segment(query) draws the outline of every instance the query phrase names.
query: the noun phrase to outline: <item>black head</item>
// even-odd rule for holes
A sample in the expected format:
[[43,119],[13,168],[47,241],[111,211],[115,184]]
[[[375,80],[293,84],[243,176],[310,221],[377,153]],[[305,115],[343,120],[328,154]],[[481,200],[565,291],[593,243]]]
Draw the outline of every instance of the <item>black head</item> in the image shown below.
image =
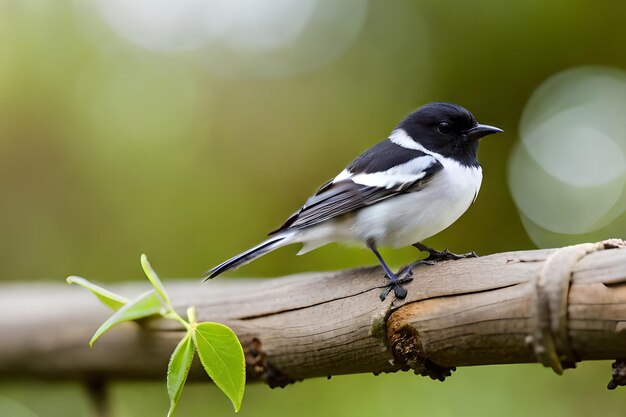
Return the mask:
[[473,166],[478,165],[477,156],[478,139],[491,134],[502,132],[500,128],[479,124],[468,110],[458,105],[440,102],[426,104],[407,116],[398,126],[406,132],[412,140],[422,145],[428,150],[435,152],[447,157],[455,158],[464,165]]

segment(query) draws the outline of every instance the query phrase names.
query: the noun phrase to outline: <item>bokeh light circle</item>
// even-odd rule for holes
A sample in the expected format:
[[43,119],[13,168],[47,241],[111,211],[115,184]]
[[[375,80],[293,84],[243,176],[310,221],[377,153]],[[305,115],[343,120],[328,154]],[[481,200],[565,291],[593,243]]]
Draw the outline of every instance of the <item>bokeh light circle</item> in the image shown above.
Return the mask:
[[167,52],[192,51],[207,69],[213,73],[227,77],[278,77],[300,73],[321,68],[333,62],[345,53],[361,32],[367,12],[367,0],[275,0],[98,0],[96,10],[106,24],[118,35],[139,47],[154,51]]
[[577,235],[583,235],[606,228],[626,211],[626,200],[623,195],[626,177],[626,73],[612,68],[584,67],[565,71],[547,80],[532,96],[525,108],[520,125],[520,141],[513,150],[509,167],[509,185],[516,204],[522,215],[524,224],[531,237],[540,246],[548,240],[545,233],[540,233],[541,228],[548,233],[569,235],[574,242]]
[[99,0],[96,4],[101,16],[114,32],[131,42],[145,49],[168,52],[189,50],[201,47],[209,37],[222,31],[228,23],[227,21],[212,20],[213,25],[206,25],[205,16],[214,1],[194,0]]

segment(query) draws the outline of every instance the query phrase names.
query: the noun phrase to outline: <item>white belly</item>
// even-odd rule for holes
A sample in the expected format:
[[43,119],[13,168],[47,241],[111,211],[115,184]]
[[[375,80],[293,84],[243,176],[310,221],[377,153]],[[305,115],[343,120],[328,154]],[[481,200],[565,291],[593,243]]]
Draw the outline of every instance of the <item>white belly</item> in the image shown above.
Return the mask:
[[351,230],[354,238],[364,242],[371,238],[380,246],[405,247],[439,233],[457,220],[469,207],[474,200],[479,190],[482,179],[482,171],[480,167],[470,168],[461,165],[453,161],[441,161],[444,165],[444,169],[434,176],[424,189],[419,191],[397,196],[358,211],[354,218]]

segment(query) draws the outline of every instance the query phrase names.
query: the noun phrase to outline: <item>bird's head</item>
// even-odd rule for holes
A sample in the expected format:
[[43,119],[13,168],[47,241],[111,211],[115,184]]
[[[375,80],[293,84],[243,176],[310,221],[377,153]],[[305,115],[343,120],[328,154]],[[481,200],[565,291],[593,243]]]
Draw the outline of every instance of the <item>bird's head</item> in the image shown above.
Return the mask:
[[398,129],[403,129],[410,139],[432,152],[436,152],[447,157],[452,157],[467,165],[477,164],[476,155],[479,139],[490,134],[502,132],[499,128],[487,125],[479,124],[471,113],[466,109],[456,104],[437,102],[424,105],[409,115],[398,125]]

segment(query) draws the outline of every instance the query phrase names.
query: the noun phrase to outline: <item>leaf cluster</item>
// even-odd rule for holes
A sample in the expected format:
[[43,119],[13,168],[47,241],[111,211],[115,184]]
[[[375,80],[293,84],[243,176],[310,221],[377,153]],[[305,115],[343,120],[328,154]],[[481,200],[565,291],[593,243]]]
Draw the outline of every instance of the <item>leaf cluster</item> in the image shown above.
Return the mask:
[[148,261],[146,255],[141,255],[141,263],[143,270],[154,288],[130,300],[92,283],[84,278],[73,276],[67,278],[67,283],[80,285],[93,293],[100,301],[115,312],[96,331],[89,342],[90,348],[106,332],[118,324],[141,319],[162,317],[177,321],[183,325],[186,330],[185,335],[176,347],[170,358],[167,373],[167,389],[170,400],[170,407],[168,417],[172,416],[177,406],[192,363],[196,352],[206,373],[231,401],[236,412],[240,409],[245,387],[245,360],[242,347],[237,337],[231,329],[223,324],[212,322],[197,323],[194,306],[187,309],[187,319],[180,316],[173,307],[170,299],[160,279]]

